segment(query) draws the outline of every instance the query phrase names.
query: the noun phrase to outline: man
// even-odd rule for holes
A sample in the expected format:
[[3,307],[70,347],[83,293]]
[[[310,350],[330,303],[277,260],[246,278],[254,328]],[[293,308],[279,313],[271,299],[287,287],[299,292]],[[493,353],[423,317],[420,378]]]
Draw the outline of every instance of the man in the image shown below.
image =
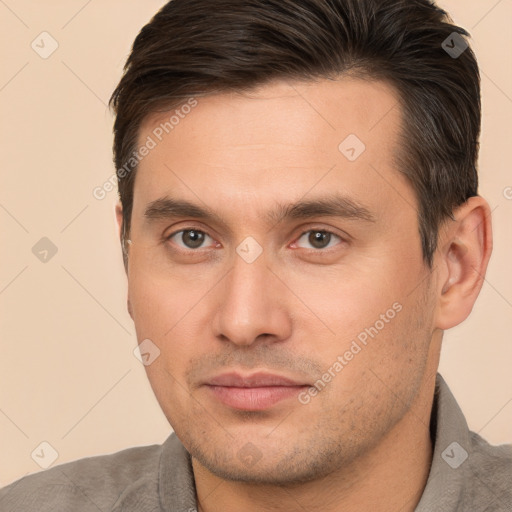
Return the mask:
[[480,126],[479,71],[464,30],[451,24],[447,14],[427,0],[172,0],[138,34],[122,78],[111,99],[116,114],[114,152],[120,196],[117,214],[128,282],[128,307],[145,360],[148,379],[174,432],[162,446],[137,447],[109,455],[82,459],[25,477],[0,491],[0,510],[229,511],[501,511],[512,510],[512,446],[494,447],[468,429],[464,416],[437,369],[443,333],[469,316],[482,285],[492,247],[490,207],[477,191],[476,167]]

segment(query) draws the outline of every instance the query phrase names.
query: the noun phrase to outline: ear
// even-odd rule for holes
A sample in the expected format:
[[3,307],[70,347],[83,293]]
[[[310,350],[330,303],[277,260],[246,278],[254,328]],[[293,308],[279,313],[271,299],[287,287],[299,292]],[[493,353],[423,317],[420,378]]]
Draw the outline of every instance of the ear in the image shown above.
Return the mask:
[[[122,206],[120,202],[116,203],[115,211],[118,229],[118,236],[123,244],[121,237],[123,224],[123,213]],[[130,316],[133,320],[133,311],[129,295],[129,291],[128,289],[127,305],[127,309]],[[127,260],[126,256],[123,251],[123,259],[125,270],[128,276],[128,271]]]
[[121,238],[121,236],[123,220],[122,211],[123,213],[121,201],[120,203],[120,200],[116,205],[115,210],[117,223],[118,229],[118,237]]
[[492,249],[492,237],[491,210],[486,200],[479,196],[473,196],[454,211],[455,221],[449,220],[441,226],[435,265],[438,267],[437,296],[437,304],[435,322],[436,327],[443,330],[456,326],[467,318],[470,313],[482,287]]
[[123,257],[123,262],[126,274],[128,274],[128,261],[126,249],[126,242],[128,241],[122,239],[123,225],[123,212],[122,205],[119,201],[116,205],[115,210],[116,217],[118,230],[118,236],[121,242],[122,253]]

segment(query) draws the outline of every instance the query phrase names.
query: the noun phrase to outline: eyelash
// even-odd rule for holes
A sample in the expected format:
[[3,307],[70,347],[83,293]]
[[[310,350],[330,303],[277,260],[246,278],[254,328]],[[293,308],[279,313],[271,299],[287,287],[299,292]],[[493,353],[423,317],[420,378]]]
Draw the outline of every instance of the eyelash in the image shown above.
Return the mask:
[[[319,232],[333,236],[339,239],[343,243],[348,241],[338,234],[326,229],[320,228],[311,228],[299,234],[300,235],[293,244],[295,244],[305,235],[309,233]],[[175,231],[171,234],[163,236],[163,242],[167,243],[176,235],[189,231],[193,231],[198,232],[207,236],[214,240],[206,231],[199,229],[195,227],[188,227]],[[179,247],[178,251],[190,253],[197,253],[206,248],[201,247],[196,249],[186,248],[178,246]],[[317,253],[315,254],[329,252],[329,250],[333,248],[327,247],[326,248],[316,249],[304,249],[312,252]]]

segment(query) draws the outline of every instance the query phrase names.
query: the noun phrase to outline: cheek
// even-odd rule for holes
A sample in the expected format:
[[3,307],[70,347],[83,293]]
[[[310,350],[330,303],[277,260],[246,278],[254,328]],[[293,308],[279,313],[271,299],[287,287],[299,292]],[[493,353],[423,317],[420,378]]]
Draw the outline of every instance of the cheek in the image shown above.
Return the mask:
[[321,274],[296,276],[292,287],[302,296],[310,311],[316,312],[317,318],[309,314],[304,317],[298,316],[297,328],[309,335],[296,337],[301,345],[300,350],[313,355],[327,372],[342,355],[343,374],[350,382],[360,377],[362,372],[385,365],[392,369],[410,365],[410,361],[423,359],[428,341],[428,329],[422,320],[426,313],[422,304],[426,274],[418,262],[403,266],[399,260],[390,256],[386,258],[368,258],[357,265],[330,270]]
[[132,273],[129,282],[129,293],[133,311],[133,317],[138,341],[150,340],[159,356],[150,364],[145,367],[147,377],[155,395],[166,416],[171,423],[183,421],[182,416],[190,399],[186,386],[185,371],[191,359],[199,354],[198,332],[194,332],[194,306],[200,298],[198,291],[176,284],[176,279],[159,279],[148,273],[138,270]]
[[132,307],[135,326],[138,332],[145,337],[165,338],[171,335],[174,329],[193,319],[194,307],[208,291],[208,283],[192,269],[186,273],[174,271],[170,268],[167,272],[155,271],[155,267],[142,256],[135,252],[130,256],[129,267],[128,294]]
[[413,400],[428,361],[428,350],[430,341],[426,313],[418,308],[417,297],[410,297],[405,300],[391,302],[394,294],[379,303],[375,301],[355,304],[353,310],[346,313],[346,317],[338,320],[336,338],[316,348],[314,357],[320,362],[324,372],[321,380],[327,384],[321,393],[322,397],[314,407],[353,412],[348,417],[362,416],[370,419],[377,414],[388,415],[395,406],[399,408]]
[[[289,273],[283,279],[298,298],[294,303],[297,312],[301,311],[306,314],[297,318],[306,318],[310,328],[314,312],[319,327],[329,336],[335,336],[344,339],[375,323],[381,314],[385,314],[397,302],[401,304],[405,301],[412,288],[409,284],[413,279],[406,271],[400,272],[392,261],[380,260],[367,258],[354,264],[312,269],[297,273]],[[391,310],[389,315],[394,317],[395,310]]]
[[149,343],[142,340],[150,340],[150,349],[158,355],[150,365],[145,366],[147,376],[154,393],[158,401],[168,417],[172,414],[178,414],[182,407],[170,407],[169,404],[186,403],[187,399],[185,392],[185,371],[189,364],[190,359],[198,355],[198,346],[197,333],[190,332],[190,316],[193,312],[186,313],[190,308],[181,293],[169,292],[166,288],[158,285],[150,286],[151,282],[145,281],[141,283],[135,278],[130,285],[130,292],[133,298],[133,304],[134,321],[138,343]]

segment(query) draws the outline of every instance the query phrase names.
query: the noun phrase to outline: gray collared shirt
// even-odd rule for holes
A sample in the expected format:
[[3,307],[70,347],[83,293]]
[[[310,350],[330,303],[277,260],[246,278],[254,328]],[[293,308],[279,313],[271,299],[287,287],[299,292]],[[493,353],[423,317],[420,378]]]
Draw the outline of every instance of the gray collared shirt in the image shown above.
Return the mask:
[[[71,512],[196,512],[195,486],[189,455],[175,434],[171,434],[163,444],[131,448],[112,454],[85,458],[56,466],[41,472],[25,476],[0,490],[0,512]],[[512,512],[512,445],[492,446],[478,435],[470,431],[460,408],[442,377],[438,373],[430,428],[435,436],[433,458],[427,483],[415,512]]]

